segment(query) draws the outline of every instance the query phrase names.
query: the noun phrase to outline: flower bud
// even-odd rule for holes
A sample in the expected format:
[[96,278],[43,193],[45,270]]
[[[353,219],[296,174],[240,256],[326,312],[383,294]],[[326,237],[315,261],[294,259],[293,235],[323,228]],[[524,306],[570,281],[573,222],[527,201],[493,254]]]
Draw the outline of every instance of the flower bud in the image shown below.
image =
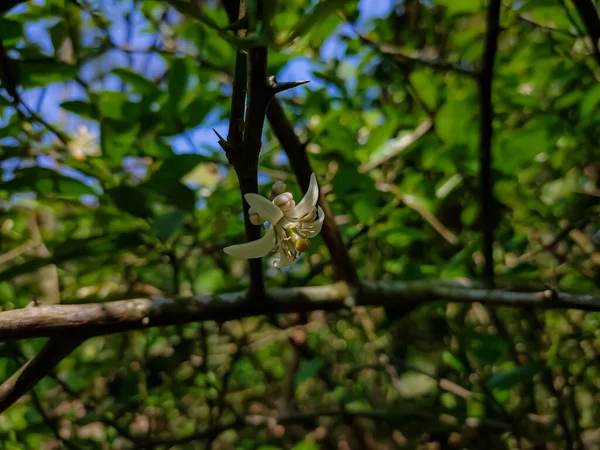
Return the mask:
[[289,211],[295,207],[295,205],[296,205],[294,200],[291,200],[281,205],[279,205],[280,210],[285,213]]
[[281,181],[278,181],[274,183],[272,189],[272,194],[275,196],[279,195],[285,192],[286,188],[286,184]]
[[295,207],[295,202],[291,193],[287,192],[283,192],[275,197],[273,200],[273,203],[280,208],[281,211],[285,213]]
[[281,206],[288,203],[293,200],[293,196],[290,192],[285,192],[278,195],[273,199],[273,203],[277,206],[281,208]]

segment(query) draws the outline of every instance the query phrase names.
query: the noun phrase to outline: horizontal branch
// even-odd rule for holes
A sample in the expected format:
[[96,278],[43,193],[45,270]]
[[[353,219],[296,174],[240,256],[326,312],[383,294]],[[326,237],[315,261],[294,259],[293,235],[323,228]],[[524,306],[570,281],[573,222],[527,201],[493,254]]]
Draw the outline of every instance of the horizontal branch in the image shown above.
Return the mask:
[[500,305],[514,307],[534,307],[546,309],[569,308],[591,311],[600,311],[600,296],[560,293],[549,290],[538,292],[518,292],[503,290],[488,290],[471,288],[456,284],[441,284],[430,281],[413,283],[365,283],[353,290],[345,283],[321,286],[268,290],[266,299],[249,297],[244,293],[232,293],[220,295],[173,298],[143,298],[102,303],[34,306],[0,313],[0,340],[59,336],[65,333],[79,333],[86,336],[103,335],[131,330],[204,321],[216,321],[221,322],[253,316],[322,310],[333,311],[355,306],[393,306],[422,304],[436,301],[465,303],[478,302],[488,305]]

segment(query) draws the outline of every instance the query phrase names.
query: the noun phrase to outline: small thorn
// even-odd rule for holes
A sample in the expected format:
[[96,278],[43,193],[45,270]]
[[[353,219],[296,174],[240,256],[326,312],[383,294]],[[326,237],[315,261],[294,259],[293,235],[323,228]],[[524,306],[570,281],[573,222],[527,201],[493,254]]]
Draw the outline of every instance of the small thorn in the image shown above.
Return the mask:
[[309,80],[301,80],[303,81],[287,82],[280,82],[282,83],[276,82],[271,88],[273,94],[275,94],[306,84],[310,82]]
[[227,141],[213,128],[214,133],[216,134],[219,140],[218,139],[218,143],[223,149],[223,150],[227,151]]

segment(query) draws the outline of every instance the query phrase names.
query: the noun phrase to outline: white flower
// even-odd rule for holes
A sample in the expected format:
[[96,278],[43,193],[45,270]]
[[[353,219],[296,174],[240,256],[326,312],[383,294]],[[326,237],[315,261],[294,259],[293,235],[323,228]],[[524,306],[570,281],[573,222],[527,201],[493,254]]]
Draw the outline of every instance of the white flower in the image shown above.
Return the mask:
[[87,126],[83,125],[82,124],[74,134],[68,145],[68,151],[70,155],[79,160],[84,160],[89,156],[100,156],[101,153],[96,141],[97,135],[88,130]]
[[249,193],[244,196],[250,206],[249,213],[251,222],[255,225],[261,225],[269,221],[269,226],[263,237],[254,241],[224,248],[224,252],[232,256],[246,259],[263,257],[269,254],[273,254],[272,261],[275,267],[281,268],[291,265],[297,256],[297,252],[307,252],[309,244],[309,239],[317,235],[321,230],[324,218],[324,212],[317,204],[319,191],[314,172],[311,176],[308,190],[300,202],[296,204],[291,193],[285,191],[286,186],[281,182],[275,182],[272,192],[274,196],[273,202],[255,193]]

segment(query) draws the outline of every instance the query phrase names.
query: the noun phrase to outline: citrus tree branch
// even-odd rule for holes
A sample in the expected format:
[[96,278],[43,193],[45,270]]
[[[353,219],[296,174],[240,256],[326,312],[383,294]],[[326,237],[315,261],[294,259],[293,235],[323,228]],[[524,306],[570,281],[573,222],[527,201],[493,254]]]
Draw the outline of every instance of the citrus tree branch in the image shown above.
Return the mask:
[[[65,336],[58,334],[51,338],[37,355],[25,364],[14,374],[6,381],[0,385],[0,413],[4,411],[17,401],[21,397],[31,390],[39,381],[49,374],[54,369],[56,365],[66,357],[86,339],[76,335]],[[33,310],[36,308],[29,308],[28,309]]]
[[493,71],[500,28],[499,24],[501,0],[490,0],[488,6],[486,35],[482,67],[478,80],[480,103],[480,141],[479,154],[480,170],[479,174],[480,182],[480,219],[483,238],[484,276],[488,283],[493,283],[494,277],[494,265],[493,254],[494,232],[493,203],[492,150],[493,116],[492,89]]
[[383,306],[416,305],[434,302],[479,303],[487,305],[549,309],[562,309],[569,308],[587,311],[600,311],[600,296],[583,294],[562,293],[550,290],[534,292],[523,292],[465,287],[461,285],[429,281],[409,283],[364,282],[359,288],[353,289],[343,282],[322,286],[267,290],[267,295],[271,301],[267,302],[263,297],[249,297],[254,301],[248,302],[246,293],[241,292],[218,295],[171,298],[142,298],[101,303],[62,305],[44,305],[0,312],[0,337],[2,341],[36,337],[54,337],[70,333],[81,333],[87,336],[103,335],[144,328],[207,321],[221,322],[255,316],[313,311],[317,310],[334,311],[354,306]]

